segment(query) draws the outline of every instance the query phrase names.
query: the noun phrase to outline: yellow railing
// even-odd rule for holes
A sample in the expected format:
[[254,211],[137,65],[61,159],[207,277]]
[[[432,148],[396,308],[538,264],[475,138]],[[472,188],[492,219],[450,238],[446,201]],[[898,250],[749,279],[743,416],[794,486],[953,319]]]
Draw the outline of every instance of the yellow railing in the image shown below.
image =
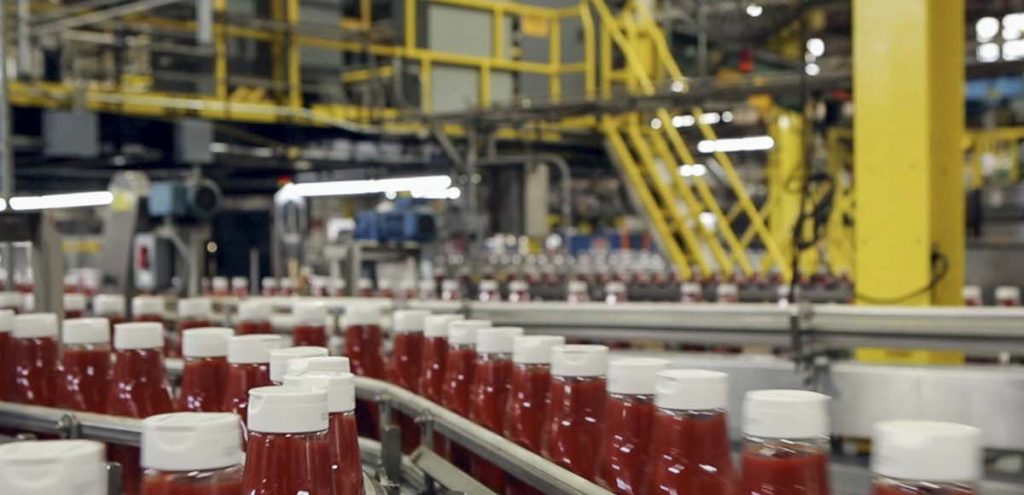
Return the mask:
[[1024,139],[1024,128],[1018,127],[1006,127],[1002,128],[969,131],[967,138],[968,166],[969,182],[970,186],[975,189],[982,187],[987,182],[999,184],[1012,184],[1020,181],[1021,143]]

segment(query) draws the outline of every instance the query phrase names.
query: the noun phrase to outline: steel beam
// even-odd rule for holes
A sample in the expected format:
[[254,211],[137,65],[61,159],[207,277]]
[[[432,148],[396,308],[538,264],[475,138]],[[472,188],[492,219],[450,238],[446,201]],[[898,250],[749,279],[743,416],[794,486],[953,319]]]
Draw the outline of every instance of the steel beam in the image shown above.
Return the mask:
[[[854,0],[854,90],[857,100],[855,130],[856,235],[855,266],[859,302],[919,305],[936,304],[960,304],[965,258],[963,167],[961,144],[964,133],[964,0]],[[942,277],[933,261],[933,250],[949,261]]]

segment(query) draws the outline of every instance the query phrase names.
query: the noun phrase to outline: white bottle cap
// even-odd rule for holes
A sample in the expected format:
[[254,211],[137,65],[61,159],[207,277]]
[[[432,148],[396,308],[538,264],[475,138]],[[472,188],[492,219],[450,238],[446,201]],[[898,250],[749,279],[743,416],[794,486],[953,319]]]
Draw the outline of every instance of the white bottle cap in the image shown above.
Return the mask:
[[306,374],[325,373],[344,373],[351,372],[351,367],[349,357],[331,356],[317,356],[313,357],[296,358],[288,361],[286,371],[284,378],[285,380],[290,376],[301,376]]
[[184,319],[190,318],[203,319],[211,317],[213,312],[211,300],[206,298],[185,298],[179,300],[177,306],[179,318]]
[[270,321],[270,317],[272,313],[272,306],[264,301],[256,300],[245,300],[238,303],[238,321]]
[[658,372],[668,368],[669,362],[664,359],[636,357],[638,358],[622,358],[609,361],[607,380],[607,391],[616,394],[643,395],[655,395],[655,377]]
[[165,302],[163,298],[158,296],[137,296],[132,299],[132,306],[133,316],[136,318],[141,315],[157,315],[163,317],[165,312]]
[[609,293],[622,293],[626,292],[626,286],[624,282],[618,281],[608,281],[605,286],[605,291]]
[[384,279],[378,280],[378,289],[383,291],[384,290],[391,290],[392,286],[392,281],[389,279]]
[[698,295],[702,293],[702,288],[699,283],[690,281],[691,282],[685,282],[681,284],[681,293],[685,295]]
[[303,388],[308,390],[321,391],[327,394],[328,411],[332,413],[353,411],[355,407],[355,396],[354,375],[348,372],[336,373],[326,373],[321,372],[299,375],[285,376],[285,386]]
[[716,294],[718,298],[727,297],[732,297],[734,298],[738,296],[738,288],[736,284],[730,283],[719,283],[716,288]]
[[513,353],[514,341],[516,337],[523,335],[523,328],[519,327],[495,327],[491,328],[481,328],[477,330],[476,352],[479,354],[509,354]]
[[218,357],[225,357],[228,353],[228,342],[230,338],[234,336],[234,332],[231,328],[208,327],[202,328],[190,329],[182,332],[182,355],[187,358]]
[[941,482],[972,482],[980,480],[983,474],[983,434],[980,429],[962,424],[928,421],[895,420],[878,422],[874,426],[871,465],[872,472],[879,475],[903,480]]
[[529,286],[525,281],[521,280],[513,280],[508,282],[509,292],[525,292],[529,290]]
[[565,345],[553,347],[552,352],[551,371],[553,376],[604,376],[607,371],[607,363],[608,347],[601,345]]
[[342,326],[346,328],[353,326],[368,326],[372,325],[376,326],[380,326],[381,316],[379,306],[368,304],[350,304],[345,307],[345,311],[342,317]]
[[110,328],[109,321],[105,318],[79,318],[64,320],[62,336],[63,343],[67,345],[86,344],[110,344]]
[[1020,288],[1015,286],[999,286],[995,288],[994,294],[996,301],[1002,301],[1007,300],[1020,302],[1021,297],[1020,292]]
[[830,431],[829,415],[828,410],[829,396],[811,391],[782,389],[784,390],[759,390],[747,392],[743,407],[743,431],[745,435],[756,437],[771,438],[804,439],[828,436]]
[[261,285],[263,289],[274,289],[278,288],[278,283],[276,278],[272,277],[263,277],[261,280]]
[[450,323],[448,327],[448,342],[450,346],[455,345],[475,345],[477,341],[477,331],[482,328],[488,328],[492,326],[492,322],[485,320],[458,320]]
[[723,372],[693,369],[660,370],[655,377],[655,405],[660,408],[675,410],[702,410],[727,409],[729,399],[729,376]]
[[485,279],[480,282],[479,287],[479,291],[489,292],[493,292],[498,290],[498,284],[495,280],[491,279]]
[[302,388],[278,386],[252,388],[249,392],[248,413],[247,425],[249,430],[264,433],[300,433],[324,431],[328,428],[328,415],[327,394],[323,391],[310,390]]
[[406,333],[423,332],[426,317],[430,315],[429,311],[421,310],[396,310],[393,315],[393,323],[392,328],[394,333]]
[[236,276],[231,278],[231,290],[244,290],[248,291],[249,287],[249,280],[245,277]]
[[449,324],[454,321],[463,320],[465,316],[456,314],[440,314],[427,316],[424,322],[424,336],[430,338],[447,338]]
[[982,290],[980,286],[974,285],[965,285],[962,290],[962,296],[964,300],[973,300],[980,301],[982,298]]
[[0,493],[7,495],[107,495],[108,487],[104,447],[102,443],[85,440],[46,440],[15,442],[0,445]]
[[63,296],[63,306],[65,311],[85,311],[87,306],[87,300],[85,295],[80,293],[65,293]]
[[573,293],[579,293],[588,291],[588,287],[586,282],[581,280],[570,280],[568,283],[568,292]]
[[303,346],[293,347],[275,349],[270,352],[270,377],[273,382],[281,383],[288,368],[288,361],[298,358],[315,357],[328,356],[328,349],[324,347]]
[[141,464],[144,468],[170,472],[181,472],[220,469],[243,464],[241,421],[238,415],[230,413],[190,412],[180,412],[152,416],[142,420],[141,447]]
[[295,286],[294,280],[289,277],[282,277],[279,281],[279,286],[283,289],[293,289]]
[[155,322],[136,322],[119,324],[114,326],[114,335],[113,344],[115,349],[120,350],[147,349],[163,348],[164,344],[164,329],[162,324]]
[[228,341],[228,359],[229,363],[243,364],[264,363],[269,363],[270,359],[271,351],[280,348],[284,345],[284,339],[278,335],[261,334],[251,335],[233,336]]
[[436,284],[435,280],[431,278],[421,280],[418,284],[419,291],[431,292],[436,290]]
[[229,280],[227,277],[217,276],[212,279],[212,290],[216,292],[228,292],[230,288]]
[[341,292],[346,288],[347,284],[345,280],[340,278],[331,278],[329,281],[329,287],[332,292]]
[[119,316],[124,316],[126,309],[126,301],[123,295],[117,294],[98,294],[93,299],[93,312],[98,316],[108,316],[112,315]]
[[23,298],[21,292],[8,291],[0,292],[0,307],[7,308],[21,308]]
[[357,280],[357,290],[363,291],[368,290],[373,290],[373,281],[368,278],[362,277]]
[[530,335],[528,336],[519,336],[515,337],[513,345],[512,358],[513,362],[524,364],[549,364],[551,361],[551,352],[554,347],[565,345],[565,338],[561,336],[539,335]]
[[327,322],[328,314],[326,306],[321,301],[297,301],[292,308],[292,314],[296,325],[322,326],[326,326]]
[[15,316],[12,336],[15,338],[33,338],[56,337],[58,333],[58,319],[56,315],[51,313],[34,313],[32,314],[24,314]]
[[12,332],[14,324],[15,312],[12,310],[8,310],[0,310],[0,333],[7,333]]
[[456,292],[460,291],[460,284],[458,280],[452,279],[443,279],[441,285],[442,291],[449,292]]

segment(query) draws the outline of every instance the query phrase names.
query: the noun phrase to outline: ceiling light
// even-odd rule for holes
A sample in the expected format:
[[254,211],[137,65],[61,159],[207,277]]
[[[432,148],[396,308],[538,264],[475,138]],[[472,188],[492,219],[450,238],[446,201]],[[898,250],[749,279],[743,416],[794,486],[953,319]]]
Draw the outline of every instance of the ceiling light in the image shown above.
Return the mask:
[[815,57],[820,57],[824,55],[825,49],[825,44],[823,40],[819,38],[812,38],[807,41],[806,46],[809,53]]
[[763,12],[763,7],[756,3],[752,3],[746,6],[746,12],[750,17],[759,17]]
[[987,42],[992,40],[998,33],[1000,28],[1000,21],[994,17],[983,17],[977,21],[975,26],[976,32],[976,37],[979,42]]
[[699,152],[707,154],[711,153],[720,152],[728,153],[742,151],[761,151],[768,150],[774,147],[774,141],[772,137],[766,136],[755,136],[740,138],[723,138],[715,140],[703,140],[699,142],[697,147]]
[[703,164],[684,164],[679,167],[679,172],[682,177],[700,177],[704,176],[707,172],[707,167]]
[[701,123],[711,125],[718,124],[721,120],[721,115],[716,112],[711,112],[702,114],[700,119]]
[[819,75],[821,71],[821,69],[819,65],[815,63],[810,63],[805,65],[805,73],[808,75],[813,77]]
[[999,60],[1000,56],[1000,46],[995,43],[985,43],[978,46],[976,50],[976,57],[979,62],[994,62]]
[[732,112],[730,111],[729,111],[722,112],[722,122],[729,123],[733,121],[734,116]]
[[110,205],[113,201],[113,194],[108,191],[95,191],[89,192],[17,197],[11,198],[9,202],[12,210],[21,211],[66,208],[103,206]]
[[447,190],[451,185],[452,181],[450,177],[445,175],[426,176],[373,180],[334,181],[291,184],[286,185],[277,193],[285,197],[310,197],[343,196],[389,193],[409,192],[413,194],[426,194],[432,191]]
[[657,118],[653,118],[650,122],[650,127],[656,130],[661,129],[662,125],[661,119]]

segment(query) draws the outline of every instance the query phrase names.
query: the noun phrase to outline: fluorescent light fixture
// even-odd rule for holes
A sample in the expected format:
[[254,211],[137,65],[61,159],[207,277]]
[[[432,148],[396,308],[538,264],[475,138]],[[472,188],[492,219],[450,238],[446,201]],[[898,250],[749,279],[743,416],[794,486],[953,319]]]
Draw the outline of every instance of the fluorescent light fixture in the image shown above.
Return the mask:
[[1000,21],[994,17],[983,17],[977,21],[975,27],[977,40],[982,43],[990,41],[998,34],[1000,27]]
[[677,115],[672,118],[672,125],[677,128],[691,127],[696,124],[696,119],[691,115]]
[[1000,56],[1000,46],[995,43],[985,43],[978,45],[976,52],[976,57],[979,62],[994,62],[999,60]]
[[706,229],[711,230],[715,228],[717,220],[714,214],[705,210],[698,215],[698,220]]
[[703,124],[713,125],[717,124],[721,122],[721,115],[716,112],[710,112],[702,114],[700,119]]
[[662,125],[661,119],[657,118],[653,118],[650,122],[651,129],[652,128],[656,130],[661,129]]
[[807,40],[806,47],[808,52],[815,57],[820,57],[824,55],[825,49],[825,45],[824,41],[820,38],[812,38]]
[[1024,59],[1024,40],[1016,40],[1012,41],[1006,41],[1002,47],[1002,58],[1006,61],[1015,61]]
[[10,199],[10,206],[13,210],[18,211],[84,207],[106,206],[113,202],[113,194],[108,191],[85,192],[34,196],[15,197]]
[[1020,38],[1022,30],[1024,30],[1024,13],[1012,13],[1003,17],[1002,25],[1003,25],[1002,34],[1003,40],[1016,40]]
[[821,69],[819,65],[815,63],[810,63],[805,65],[805,71],[807,75],[813,77],[819,75],[821,71]]
[[674,80],[671,84],[670,88],[673,93],[680,93],[682,92],[687,88],[684,82],[680,80]]
[[0,199],[0,212],[5,211],[7,208],[7,201],[1,198]]
[[725,111],[721,113],[722,121],[722,122],[729,123],[733,121],[734,115],[731,111]]
[[707,172],[707,167],[703,164],[684,164],[679,167],[679,172],[681,176],[686,177],[699,177],[704,176]]
[[442,199],[453,200],[461,198],[461,190],[457,187],[449,187],[449,188],[441,190],[421,191],[412,193],[413,197],[419,199]]
[[363,195],[371,194],[411,192],[414,196],[418,194],[426,194],[432,191],[446,191],[451,185],[452,181],[450,177],[446,175],[426,176],[372,180],[335,181],[289,184],[283,187],[280,193],[288,197],[317,197]]
[[722,152],[728,153],[742,151],[761,151],[768,150],[774,147],[774,141],[772,137],[766,136],[755,136],[740,138],[725,138],[714,140],[703,140],[699,142],[697,147],[699,152],[709,154],[709,153]]
[[745,10],[747,14],[751,17],[759,17],[763,12],[763,7],[756,3],[752,3],[748,5]]

